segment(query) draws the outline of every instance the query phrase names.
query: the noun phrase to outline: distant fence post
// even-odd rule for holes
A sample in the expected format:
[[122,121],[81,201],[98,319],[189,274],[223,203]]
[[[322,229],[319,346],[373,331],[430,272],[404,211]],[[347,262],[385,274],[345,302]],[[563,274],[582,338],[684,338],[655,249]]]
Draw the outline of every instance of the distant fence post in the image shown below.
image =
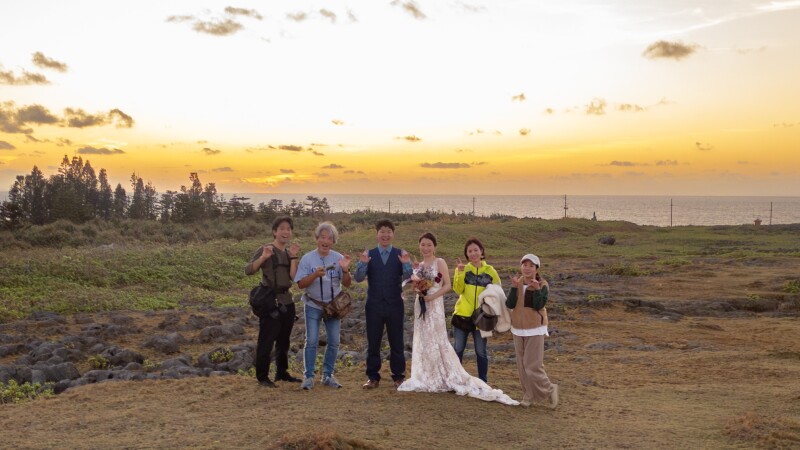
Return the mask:
[[671,197],[670,202],[670,227],[674,226],[673,225],[673,200]]

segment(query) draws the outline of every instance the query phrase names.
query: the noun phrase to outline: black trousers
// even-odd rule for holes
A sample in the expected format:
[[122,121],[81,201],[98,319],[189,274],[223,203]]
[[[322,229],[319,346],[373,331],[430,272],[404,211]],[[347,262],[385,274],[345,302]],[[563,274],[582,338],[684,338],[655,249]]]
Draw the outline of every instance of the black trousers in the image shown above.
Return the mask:
[[295,316],[295,304],[285,305],[285,312],[281,312],[277,318],[273,318],[268,316],[261,317],[259,323],[259,331],[256,350],[256,359],[255,363],[256,377],[258,381],[268,380],[273,346],[276,346],[276,376],[287,373],[288,367],[288,352],[290,344],[290,338]]
[[368,346],[366,366],[366,374],[370,380],[380,380],[382,338],[385,328],[390,348],[390,369],[393,380],[401,380],[405,378],[406,362],[404,354],[404,344],[403,339],[404,329],[405,311],[403,302],[388,303],[381,301],[367,302],[365,309]]

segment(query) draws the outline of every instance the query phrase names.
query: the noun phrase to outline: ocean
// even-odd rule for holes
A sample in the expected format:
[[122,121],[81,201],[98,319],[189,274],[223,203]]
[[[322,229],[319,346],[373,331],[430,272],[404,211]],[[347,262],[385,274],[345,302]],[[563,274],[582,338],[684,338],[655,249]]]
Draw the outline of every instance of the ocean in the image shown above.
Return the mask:
[[[293,200],[304,201],[308,195],[326,199],[333,212],[350,212],[358,210],[366,210],[390,212],[423,212],[427,210],[449,213],[474,213],[479,216],[489,216],[494,214],[551,219],[564,218],[566,201],[566,217],[591,219],[594,214],[600,220],[621,220],[638,224],[664,227],[694,225],[732,225],[753,224],[756,219],[761,219],[762,225],[779,224],[800,223],[800,197],[708,196],[604,196],[578,195],[571,196],[555,195],[420,195],[398,194],[271,194],[252,193],[235,195],[247,198],[254,206],[277,198],[287,204]],[[230,199],[234,194],[223,194],[226,200]],[[7,198],[7,191],[0,194],[3,200]]]
[[[566,217],[591,219],[595,214],[598,220],[621,220],[643,225],[663,226],[708,225],[731,225],[752,224],[759,217],[763,225],[778,224],[800,223],[800,197],[668,196],[591,196],[583,195],[565,196],[485,195],[478,196],[460,195],[352,194],[309,194],[321,198],[325,197],[333,212],[349,212],[357,210],[367,210],[391,212],[424,212],[428,210],[440,212],[473,213],[479,216],[489,216],[495,214],[549,219],[564,218],[566,201]],[[255,205],[274,199],[281,199],[287,205],[291,200],[304,201],[308,194],[239,194]]]

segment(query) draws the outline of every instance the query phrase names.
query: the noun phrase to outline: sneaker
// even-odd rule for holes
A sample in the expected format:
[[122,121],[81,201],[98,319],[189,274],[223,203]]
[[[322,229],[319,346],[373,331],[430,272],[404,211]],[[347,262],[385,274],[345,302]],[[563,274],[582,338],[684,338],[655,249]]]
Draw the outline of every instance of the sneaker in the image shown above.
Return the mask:
[[555,409],[557,406],[559,402],[559,387],[557,384],[553,384],[553,389],[550,395],[550,404],[548,405],[550,409]]
[[285,372],[281,374],[276,376],[276,381],[299,382],[298,383],[302,380],[298,378],[293,376],[288,373]]
[[520,402],[520,406],[527,408],[531,406],[531,401],[527,400],[523,400],[521,401]]
[[328,376],[323,376],[322,380],[322,384],[333,388],[337,389],[342,387],[336,378],[332,375]]
[[260,385],[258,386],[272,388],[277,388],[277,386],[275,383],[268,379],[257,382]]
[[314,379],[312,378],[305,378],[302,382],[300,387],[304,390],[310,390],[313,388],[314,384]]

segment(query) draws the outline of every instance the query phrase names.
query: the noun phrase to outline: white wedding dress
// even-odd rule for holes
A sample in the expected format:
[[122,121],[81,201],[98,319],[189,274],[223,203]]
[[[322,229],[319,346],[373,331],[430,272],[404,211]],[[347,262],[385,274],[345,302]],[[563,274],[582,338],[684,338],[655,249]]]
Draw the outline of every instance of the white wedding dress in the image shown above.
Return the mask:
[[[520,404],[501,391],[493,388],[479,378],[469,375],[464,369],[448,338],[446,327],[443,297],[439,297],[426,303],[426,311],[424,317],[420,317],[420,307],[418,299],[414,299],[414,323],[411,376],[398,387],[397,391],[416,392],[454,392],[459,395],[465,395],[487,401],[495,401],[510,405]],[[428,291],[433,293],[441,288],[441,282],[434,284]]]

